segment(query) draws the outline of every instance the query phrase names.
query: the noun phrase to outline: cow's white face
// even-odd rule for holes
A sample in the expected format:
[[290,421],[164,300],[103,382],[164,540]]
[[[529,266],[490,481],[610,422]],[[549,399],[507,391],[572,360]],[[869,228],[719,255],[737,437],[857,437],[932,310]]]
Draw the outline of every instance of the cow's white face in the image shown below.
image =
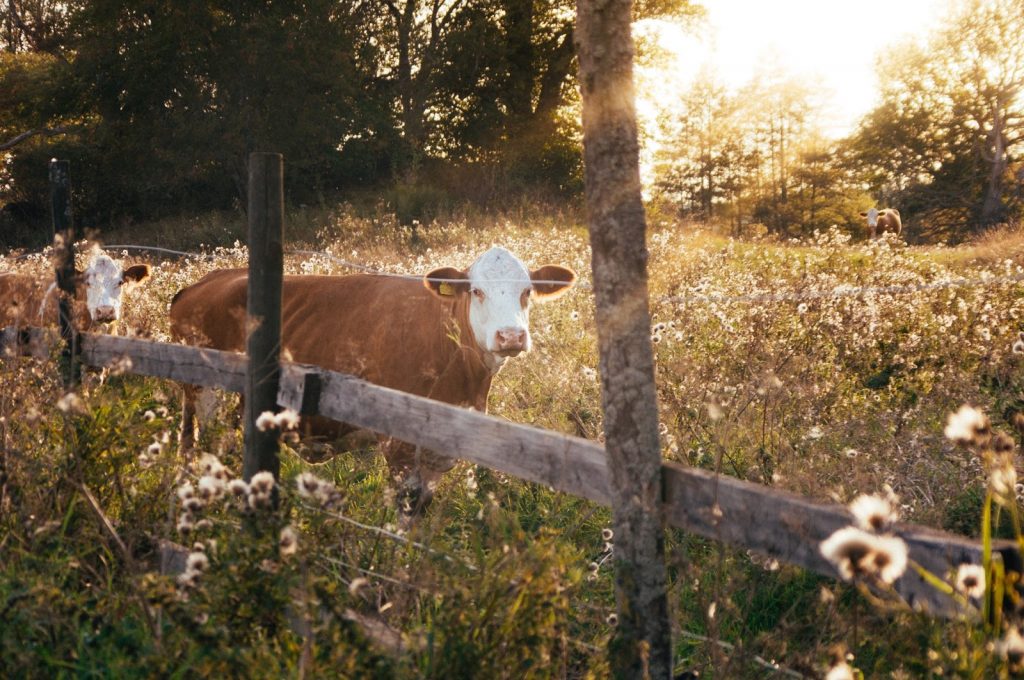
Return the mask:
[[502,247],[493,247],[481,256],[465,272],[446,267],[429,273],[425,281],[426,286],[439,295],[469,295],[469,322],[476,344],[484,354],[486,363],[494,372],[509,358],[530,350],[531,344],[529,328],[529,307],[532,296],[542,300],[557,298],[575,283],[575,273],[566,268],[555,265],[547,265],[531,273],[518,258]]
[[877,226],[877,221],[880,211],[876,208],[873,207],[861,215],[867,217],[867,225],[873,228]]
[[87,306],[92,321],[98,323],[108,323],[116,321],[120,318],[124,284],[130,282],[140,282],[149,277],[150,269],[148,265],[136,265],[123,270],[121,265],[105,254],[99,254],[94,257],[82,275],[82,279],[85,289]]

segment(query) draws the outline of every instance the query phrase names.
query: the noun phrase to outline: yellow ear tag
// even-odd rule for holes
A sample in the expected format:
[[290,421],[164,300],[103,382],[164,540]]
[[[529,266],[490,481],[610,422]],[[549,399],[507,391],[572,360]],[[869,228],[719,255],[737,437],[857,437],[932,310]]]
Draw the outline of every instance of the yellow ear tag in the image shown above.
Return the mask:
[[443,282],[439,284],[439,294],[445,296],[451,296],[455,294],[454,288],[451,283]]

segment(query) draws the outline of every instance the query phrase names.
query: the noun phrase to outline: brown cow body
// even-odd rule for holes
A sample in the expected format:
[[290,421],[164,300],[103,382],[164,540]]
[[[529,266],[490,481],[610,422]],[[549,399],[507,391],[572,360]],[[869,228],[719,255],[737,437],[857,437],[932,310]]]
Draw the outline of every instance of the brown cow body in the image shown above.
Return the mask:
[[880,210],[872,208],[867,211],[861,212],[860,216],[867,218],[867,225],[869,229],[871,239],[875,239],[877,236],[888,232],[898,236],[901,234],[902,224],[899,211],[895,209],[887,208]]
[[[282,299],[282,346],[284,358],[358,376],[372,383],[456,405],[485,411],[491,382],[506,357],[528,350],[529,337],[525,329],[516,336],[520,346],[490,352],[474,330],[470,307],[486,296],[467,279],[465,285],[358,274],[350,276],[284,276]],[[227,351],[245,351],[247,276],[245,269],[218,270],[178,293],[171,306],[171,334],[179,340]],[[399,486],[405,513],[418,512],[428,501],[438,478],[454,465],[454,460],[381,436],[381,449]],[[182,449],[191,449],[195,440],[195,388],[186,388],[182,430]],[[306,434],[334,438],[354,429],[324,418],[310,418],[302,426]],[[565,272],[565,282],[555,290],[532,286],[533,295],[554,298],[570,286],[576,275],[562,268],[550,266],[540,269],[548,279],[556,269]],[[531,289],[530,274],[524,269],[526,292],[517,287],[515,305],[525,314]],[[445,278],[467,274],[447,268],[431,274]],[[504,327],[496,333],[499,343],[510,331]]]

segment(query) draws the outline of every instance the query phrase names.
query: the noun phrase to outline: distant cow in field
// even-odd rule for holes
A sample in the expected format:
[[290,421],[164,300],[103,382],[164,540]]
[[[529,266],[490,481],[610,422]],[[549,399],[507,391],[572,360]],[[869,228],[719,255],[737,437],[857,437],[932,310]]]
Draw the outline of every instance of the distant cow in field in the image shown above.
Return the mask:
[[[530,350],[529,311],[531,300],[545,301],[557,298],[575,283],[575,272],[559,265],[545,265],[531,272],[511,252],[496,246],[479,257],[466,271],[444,266],[419,279],[360,274],[347,276],[284,276],[282,298],[282,351],[292,360],[354,375],[372,383],[452,404],[486,411],[490,383],[508,358]],[[172,335],[179,340],[221,350],[244,352],[246,341],[247,272],[241,268],[214,271],[176,295],[170,309]],[[423,512],[441,475],[455,464],[453,459],[384,437],[378,439],[399,490],[399,508],[408,517]],[[195,440],[195,400],[198,387],[185,387],[181,441],[184,451],[193,448]],[[314,416],[303,423],[304,434],[336,438],[355,428]]]
[[[150,266],[143,263],[126,268],[105,254],[101,253],[94,256],[85,270],[74,275],[76,297],[73,306],[73,316],[76,330],[88,331],[96,324],[112,324],[120,319],[125,283],[141,283],[150,277]],[[53,279],[9,272],[0,274],[0,328],[7,326],[51,326],[56,324],[60,293]]]
[[898,236],[902,230],[902,225],[899,211],[895,209],[887,208],[880,210],[873,207],[868,210],[860,213],[860,217],[866,217],[871,239],[875,239],[879,235],[888,232]]

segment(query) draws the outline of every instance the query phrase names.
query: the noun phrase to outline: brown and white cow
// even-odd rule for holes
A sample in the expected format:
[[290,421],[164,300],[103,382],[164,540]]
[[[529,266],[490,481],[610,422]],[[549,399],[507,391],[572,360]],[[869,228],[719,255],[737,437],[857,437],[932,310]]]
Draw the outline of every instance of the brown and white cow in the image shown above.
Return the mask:
[[[430,272],[421,279],[360,274],[347,276],[284,276],[282,306],[282,349],[293,360],[351,374],[376,384],[453,404],[486,411],[490,384],[507,359],[530,350],[529,313],[531,299],[545,301],[557,298],[575,283],[576,273],[562,266],[547,265],[530,272],[510,251],[496,246],[479,257],[467,270],[445,267]],[[170,312],[172,334],[176,339],[221,350],[245,351],[247,272],[241,268],[214,271],[174,296]],[[379,443],[399,488],[399,508],[407,515],[418,514],[429,502],[438,479],[455,464],[450,458],[382,437]],[[195,446],[195,387],[185,387],[181,441],[184,451]],[[306,418],[304,433],[334,438],[354,429],[324,418]]]
[[[87,268],[75,274],[76,297],[73,309],[75,328],[80,331],[89,331],[96,324],[112,324],[120,319],[125,283],[143,283],[150,275],[150,265],[140,264],[125,268],[106,254],[100,253],[92,257]],[[56,324],[59,292],[54,281],[28,275],[8,272],[0,274],[0,328],[7,326],[51,326]]]
[[899,210],[888,208],[880,210],[873,207],[868,210],[860,213],[860,217],[866,217],[871,239],[875,239],[877,235],[890,232],[897,236],[901,234],[902,226]]

